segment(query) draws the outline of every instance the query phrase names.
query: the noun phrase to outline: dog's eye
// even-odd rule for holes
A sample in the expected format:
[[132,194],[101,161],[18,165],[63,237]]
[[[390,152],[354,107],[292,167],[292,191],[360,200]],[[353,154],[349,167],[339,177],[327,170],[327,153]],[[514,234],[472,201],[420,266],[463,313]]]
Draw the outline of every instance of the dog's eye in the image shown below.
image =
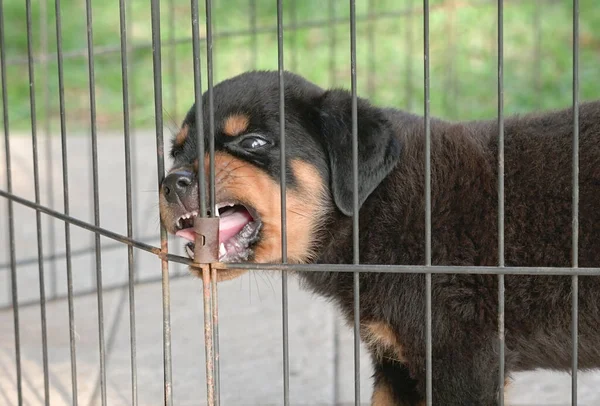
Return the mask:
[[240,141],[239,145],[243,148],[247,150],[249,150],[258,149],[263,147],[269,143],[265,140],[259,137],[247,137]]

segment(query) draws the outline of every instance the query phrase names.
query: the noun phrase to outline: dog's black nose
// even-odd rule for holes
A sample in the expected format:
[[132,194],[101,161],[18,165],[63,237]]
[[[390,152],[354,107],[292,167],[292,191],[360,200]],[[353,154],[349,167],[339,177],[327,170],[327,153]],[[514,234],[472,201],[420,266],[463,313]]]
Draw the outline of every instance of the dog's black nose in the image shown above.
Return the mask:
[[183,171],[177,171],[166,176],[162,183],[164,195],[167,201],[171,203],[182,202],[191,189],[192,181],[193,181],[191,172]]

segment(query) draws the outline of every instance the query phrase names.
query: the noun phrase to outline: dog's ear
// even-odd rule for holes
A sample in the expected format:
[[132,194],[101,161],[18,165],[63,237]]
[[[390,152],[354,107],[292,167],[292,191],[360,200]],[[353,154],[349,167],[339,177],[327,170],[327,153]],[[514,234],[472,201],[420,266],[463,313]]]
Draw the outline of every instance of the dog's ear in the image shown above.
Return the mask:
[[[352,129],[352,101],[351,94],[344,90],[328,90],[321,96],[319,105],[320,119],[320,129],[328,155],[331,175],[330,180],[334,202],[343,214],[351,216],[353,212]],[[358,162],[358,200],[359,208],[380,183],[391,171],[400,158],[401,146],[399,139],[395,136],[391,124],[382,111],[363,99],[357,99]]]

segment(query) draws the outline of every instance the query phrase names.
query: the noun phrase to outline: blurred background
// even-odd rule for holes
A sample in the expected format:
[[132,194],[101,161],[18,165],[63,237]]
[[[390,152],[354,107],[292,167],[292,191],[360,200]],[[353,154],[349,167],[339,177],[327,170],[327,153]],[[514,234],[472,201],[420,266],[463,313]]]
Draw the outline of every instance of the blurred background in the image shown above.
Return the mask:
[[[43,214],[39,229],[33,210],[15,203],[16,286],[12,285],[9,251],[8,200],[2,197],[0,207],[0,404],[17,404],[16,353],[21,357],[21,374],[25,404],[72,404],[74,375],[80,404],[101,404],[99,333],[106,342],[106,393],[108,404],[131,404],[133,391],[142,405],[162,404],[163,384],[161,264],[156,256],[135,249],[135,297],[130,318],[127,251],[123,244],[101,237],[101,249],[96,253],[94,234],[72,225],[68,241],[63,223]],[[67,163],[70,215],[92,224],[94,220],[91,132],[94,123],[98,139],[98,214],[101,227],[125,235],[127,231],[122,73],[118,0],[92,0],[94,73],[92,83],[89,76],[85,1],[61,0]],[[12,178],[13,194],[34,201],[32,129],[36,131],[40,174],[40,203],[62,213],[65,208],[60,123],[55,1],[32,1],[33,84],[28,74],[26,9],[24,0],[2,0],[7,103],[2,105],[9,133],[1,136],[9,142],[12,172],[6,173],[6,143],[0,150],[0,190],[7,190],[7,175]],[[493,0],[430,0],[431,115],[453,120],[495,119],[497,110],[497,2]],[[257,272],[219,286],[220,303],[221,399],[224,405],[276,405],[282,403],[281,281],[278,273]],[[504,0],[504,104],[506,115],[572,106],[572,0]],[[423,4],[416,0],[357,0],[357,92],[375,103],[423,114]],[[303,290],[290,278],[290,400],[295,405],[353,404],[354,387],[351,329],[340,321],[332,305]],[[132,158],[133,237],[148,244],[159,246],[157,158],[150,2],[126,1]],[[324,87],[350,87],[349,2],[338,0],[284,0],[284,67]],[[277,69],[276,2],[263,0],[212,0],[214,83],[251,69]],[[177,405],[202,405],[205,397],[202,296],[202,283],[188,275],[185,267],[171,263],[171,292],[173,395]],[[174,134],[194,99],[190,1],[163,0],[161,6],[162,93],[165,142]],[[600,9],[593,0],[580,0],[580,100],[600,98]],[[509,396],[513,405],[568,405],[570,400],[570,376],[546,371],[518,374]],[[580,405],[600,405],[600,373],[580,374]],[[70,346],[67,300],[67,242],[70,246],[74,294],[75,348]],[[206,91],[205,3],[200,0],[202,87]],[[370,365],[362,349],[361,399],[367,404],[370,394]],[[169,251],[182,254],[181,241],[170,240]],[[95,112],[92,124],[90,85],[95,89]],[[42,307],[46,310],[47,325],[45,334],[40,320]],[[48,374],[44,374],[44,341],[48,352]],[[42,242],[42,262],[38,261],[38,232]],[[99,332],[98,299],[104,325]],[[30,88],[34,91],[35,111],[31,109]],[[137,340],[132,352],[131,333]]]

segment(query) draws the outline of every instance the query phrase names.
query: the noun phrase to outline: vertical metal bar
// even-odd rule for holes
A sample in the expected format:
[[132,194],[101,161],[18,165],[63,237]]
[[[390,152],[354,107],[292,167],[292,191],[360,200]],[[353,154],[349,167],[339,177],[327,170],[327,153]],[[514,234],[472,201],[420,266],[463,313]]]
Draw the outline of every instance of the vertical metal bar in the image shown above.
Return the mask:
[[[329,39],[329,87],[335,87],[337,82],[336,73],[336,58],[337,40],[335,20],[336,13],[335,6],[335,0],[328,0],[328,17]],[[333,368],[333,405],[338,405],[341,397],[340,390],[340,364],[341,360],[340,355],[341,340],[340,333],[340,325],[337,312],[334,312],[333,321],[333,349],[334,353]]]
[[[40,204],[39,163],[37,133],[36,107],[35,84],[33,58],[31,0],[26,0],[27,51],[28,57],[29,90],[32,143],[33,163],[34,187],[35,200],[36,204]],[[44,271],[43,242],[41,212],[36,211],[36,221],[38,261],[41,321],[42,348],[44,383],[44,401],[46,405],[50,405],[48,358],[47,332],[46,305]]]
[[211,292],[212,300],[211,304],[212,314],[213,336],[213,355],[214,359],[213,363],[215,388],[214,402],[216,406],[220,405],[220,381],[219,360],[220,356],[219,351],[219,336],[218,325],[219,321],[218,310],[218,288],[217,290],[218,283],[217,268],[211,266]]
[[[213,36],[212,9],[212,0],[206,0],[205,4],[206,20],[207,62],[207,85],[209,134],[208,136],[209,158],[209,203],[210,217],[216,217],[215,175],[214,148],[215,136],[214,113],[214,98],[213,91],[214,69],[213,47],[214,43]],[[218,309],[218,282],[216,269],[211,269],[211,297],[213,343],[213,368],[215,399],[215,406],[220,404],[219,342]]]
[[[68,164],[66,126],[65,108],[64,85],[63,53],[62,48],[62,24],[60,0],[55,0],[55,16],[57,51],[57,61],[59,93],[60,127],[61,137],[63,196],[64,212],[68,216],[70,212],[69,197]],[[67,282],[68,315],[69,321],[69,337],[71,369],[72,389],[73,405],[77,406],[78,402],[77,372],[76,365],[75,321],[74,316],[73,286],[71,248],[70,226],[68,222],[64,222],[65,232],[65,247]]]
[[[200,40],[198,18],[198,0],[191,0],[192,37],[193,53],[194,79],[195,101],[195,117],[197,133],[198,177],[199,207],[199,217],[206,217],[205,164],[205,142],[203,114],[203,106],[201,80],[200,47]],[[213,333],[211,305],[211,274],[207,266],[202,272],[203,288],[204,324],[206,368],[207,400],[210,406],[215,404],[215,397],[214,392],[215,388],[214,377]],[[198,236],[195,244],[200,244]]]
[[[125,0],[119,0],[120,36],[122,78],[124,134],[126,197],[127,235],[129,238],[133,238],[133,213],[131,167],[131,143],[130,130],[129,97],[128,58],[127,45],[128,47],[127,34]],[[138,402],[137,395],[137,365],[136,356],[137,352],[136,335],[135,298],[134,294],[135,272],[133,246],[128,245],[128,275],[130,330],[131,391],[131,404],[136,406]]]
[[[572,267],[578,268],[579,219],[579,0],[573,0],[573,111],[573,130],[572,153],[573,164],[572,215]],[[578,276],[573,274],[572,279],[572,385],[571,402],[573,406],[577,405],[577,386],[578,364]]]
[[[13,201],[9,198],[7,202],[8,214],[8,232],[10,265],[11,287],[11,294],[13,313],[13,317],[15,348],[15,362],[18,406],[23,405],[22,377],[21,362],[20,335],[18,291],[16,264],[14,221]],[[12,172],[10,146],[8,106],[7,81],[6,76],[6,54],[4,24],[4,17],[3,0],[0,0],[0,74],[2,82],[3,129],[4,129],[5,152],[7,185],[7,192],[12,194]]]
[[[505,164],[504,157],[504,102],[503,47],[504,43],[503,28],[503,0],[498,0],[497,6],[498,10],[497,18],[498,30],[497,40],[498,54],[498,86],[497,90],[498,114],[498,222],[498,267],[505,267],[504,230],[505,217],[504,208],[504,168]],[[498,340],[499,350],[498,354],[499,360],[498,380],[499,389],[498,400],[500,406],[504,406],[505,364],[505,326],[504,322],[505,292],[505,285],[504,274],[498,275]]]
[[[47,0],[40,1],[40,27],[39,38],[40,40],[43,65],[42,74],[42,97],[44,104],[44,121],[43,126],[44,130],[46,167],[46,190],[48,201],[48,206],[51,207],[54,203],[54,181],[52,159],[52,143],[50,119],[51,110],[49,77],[48,26]],[[53,258],[56,254],[55,223],[55,219],[51,216],[47,216],[47,221],[49,256]],[[49,262],[50,280],[50,297],[55,298],[57,294],[57,272],[56,261],[53,260]]]
[[251,42],[250,46],[252,55],[251,63],[252,69],[257,69],[258,42],[257,41],[258,36],[257,31],[257,13],[256,0],[249,0],[249,8],[251,37]]
[[[157,165],[158,189],[159,191],[165,173],[164,162],[163,117],[162,82],[161,56],[160,15],[160,0],[151,0],[151,8],[153,60],[154,97],[157,157]],[[164,256],[161,259],[162,281],[163,338],[163,360],[164,382],[164,402],[165,406],[169,406],[173,405],[172,380],[171,339],[170,304],[170,288],[168,262]],[[161,248],[161,253],[165,256],[168,252],[168,237],[165,227],[161,224],[160,230]]]
[[[359,247],[359,220],[358,187],[358,138],[357,93],[356,50],[356,7],[355,0],[349,0],[350,12],[350,32],[351,54],[351,92],[352,102],[351,106],[352,110],[352,148],[353,198],[353,264],[360,264]],[[355,405],[360,406],[360,295],[359,271],[353,272],[353,300],[354,322],[354,362],[355,396]]]
[[[429,0],[423,0],[424,22],[424,111],[425,143],[425,253],[425,264],[430,267],[432,263],[431,218],[431,140],[430,117],[430,39],[429,16]],[[428,272],[425,276],[426,338],[426,406],[432,406],[432,298],[431,294],[432,286],[432,274]]]
[[[278,64],[279,88],[280,160],[280,183],[281,215],[281,235],[282,263],[287,263],[287,230],[286,195],[286,163],[285,108],[284,59],[283,36],[283,9],[282,0],[277,0]],[[288,325],[288,272],[284,270],[282,273],[282,320],[283,342],[283,372],[284,394],[284,405],[289,405],[289,348]]]
[[207,402],[208,406],[215,406],[213,364],[213,346],[211,307],[211,273],[207,270],[210,268],[206,267],[202,269],[203,291],[204,317],[205,350],[205,355],[207,394]]
[[375,25],[375,20],[374,16],[375,8],[375,0],[368,0],[367,5],[368,24],[367,27],[368,55],[368,65],[367,88],[367,93],[369,98],[374,97],[375,87],[375,40],[375,35],[374,31]]
[[[94,60],[93,37],[92,11],[91,0],[86,0],[86,15],[89,85],[90,104],[91,124],[91,138],[92,158],[94,225],[100,227],[98,164],[96,114],[95,85]],[[96,272],[96,286],[97,292],[98,314],[99,346],[101,391],[102,405],[106,406],[106,377],[105,354],[104,325],[102,276],[101,253],[100,234],[95,233],[95,240]]]
[[[130,156],[132,171],[132,176],[130,177],[132,192],[133,190],[132,201],[132,206],[136,208],[136,201],[138,193],[137,182],[137,160],[135,151],[138,151],[134,124],[135,120],[133,116],[133,112],[130,109],[129,113],[130,131],[130,148],[134,153]],[[126,28],[127,32],[131,32],[132,16],[134,15],[132,11],[132,2],[127,0],[125,13],[126,19]],[[134,236],[140,222],[141,210],[136,210],[133,212],[132,229]],[[129,95],[129,99],[135,101],[135,95],[136,83],[134,80],[129,86],[128,91]],[[131,38],[127,35],[126,42],[127,53],[131,55],[132,49]],[[136,283],[138,280],[138,264],[134,261],[134,279]],[[135,68],[135,60],[128,59],[128,65],[131,64],[127,69],[134,70]]]

